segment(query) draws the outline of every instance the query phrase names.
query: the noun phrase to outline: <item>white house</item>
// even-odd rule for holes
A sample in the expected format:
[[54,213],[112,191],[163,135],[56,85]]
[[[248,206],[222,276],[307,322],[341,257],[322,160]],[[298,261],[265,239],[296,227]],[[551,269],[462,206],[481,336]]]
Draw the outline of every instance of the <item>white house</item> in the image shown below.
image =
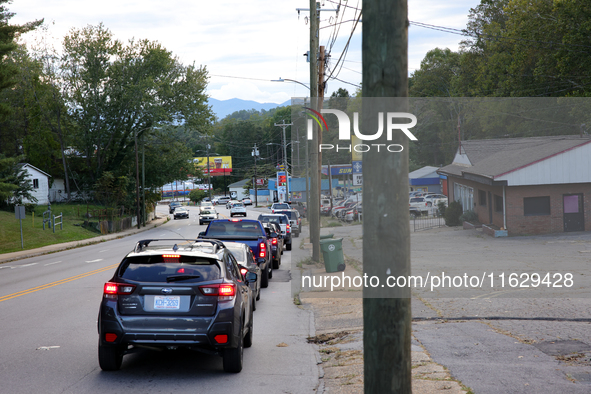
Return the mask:
[[[27,179],[32,182],[33,190],[31,193],[38,200],[37,203],[38,205],[49,204],[49,179],[50,175],[43,171],[27,163],[19,165],[21,166],[21,171],[26,171],[31,175]],[[26,198],[22,201],[25,203],[31,203]]]

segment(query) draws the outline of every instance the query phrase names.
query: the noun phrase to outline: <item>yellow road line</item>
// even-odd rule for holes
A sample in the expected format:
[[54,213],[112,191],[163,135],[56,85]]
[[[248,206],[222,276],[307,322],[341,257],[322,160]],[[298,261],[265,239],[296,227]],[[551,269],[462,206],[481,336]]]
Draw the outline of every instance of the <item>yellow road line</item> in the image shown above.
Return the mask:
[[42,290],[63,284],[79,279],[80,279],[96,274],[111,270],[118,266],[118,263],[113,265],[78,275],[68,278],[46,284],[25,290],[15,293],[0,297],[0,302],[4,301],[21,296],[33,293]]

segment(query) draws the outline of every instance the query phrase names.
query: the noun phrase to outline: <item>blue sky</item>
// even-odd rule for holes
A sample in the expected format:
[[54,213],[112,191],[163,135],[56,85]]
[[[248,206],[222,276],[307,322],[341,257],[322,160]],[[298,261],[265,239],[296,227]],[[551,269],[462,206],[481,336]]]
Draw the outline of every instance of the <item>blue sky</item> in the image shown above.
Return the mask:
[[[259,0],[254,2],[231,0],[206,1],[186,0],[103,0],[96,2],[76,0],[14,0],[8,9],[16,14],[12,21],[17,24],[44,17],[57,48],[70,29],[103,23],[121,41],[147,38],[161,43],[184,63],[207,66],[210,76],[208,91],[210,96],[221,100],[236,98],[261,102],[283,103],[293,97],[302,97],[308,94],[307,88],[294,83],[270,82],[281,77],[309,83],[309,65],[303,55],[309,48],[309,26],[306,22],[307,11],[300,12],[299,18],[295,8],[308,8],[308,0]],[[469,9],[478,5],[479,0],[459,0],[452,2],[437,0],[409,0],[409,20],[435,25],[461,29],[465,27]],[[409,29],[409,73],[418,68],[427,51],[436,47],[457,49],[461,36],[411,25]],[[343,66],[338,75],[339,79],[355,84],[361,82],[361,23],[353,35]],[[361,0],[344,1],[338,16],[335,11],[322,11],[321,16],[321,28],[333,24],[336,19],[344,21],[352,20]],[[336,63],[351,32],[353,22],[344,22],[341,26],[331,51],[332,64]],[[327,94],[341,87],[353,92],[355,87],[332,79],[328,85]],[[328,27],[321,29],[320,42],[327,47],[335,28]],[[322,9],[335,9],[339,0],[323,0]],[[25,41],[33,39],[34,33],[24,37]]]

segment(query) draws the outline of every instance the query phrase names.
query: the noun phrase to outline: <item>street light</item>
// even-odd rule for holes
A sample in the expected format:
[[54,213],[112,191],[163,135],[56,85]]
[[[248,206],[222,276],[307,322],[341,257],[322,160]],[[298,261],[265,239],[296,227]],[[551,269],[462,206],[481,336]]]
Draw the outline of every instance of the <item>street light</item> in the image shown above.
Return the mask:
[[303,83],[295,80],[289,79],[284,79],[280,77],[278,80],[271,80],[271,82],[286,82],[286,81],[290,82],[297,83],[305,87],[309,90],[310,90],[310,87]]

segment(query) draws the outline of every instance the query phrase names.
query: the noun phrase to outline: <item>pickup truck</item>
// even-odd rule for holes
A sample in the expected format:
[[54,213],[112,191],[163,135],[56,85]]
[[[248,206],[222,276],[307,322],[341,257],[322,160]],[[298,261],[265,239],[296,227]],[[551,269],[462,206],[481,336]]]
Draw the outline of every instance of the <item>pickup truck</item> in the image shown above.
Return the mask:
[[210,222],[206,230],[199,233],[199,239],[215,239],[224,242],[236,242],[243,243],[250,247],[256,259],[256,262],[261,271],[261,287],[267,288],[269,278],[272,278],[272,268],[273,270],[271,242],[267,237],[265,229],[260,221],[251,219],[218,219]]

